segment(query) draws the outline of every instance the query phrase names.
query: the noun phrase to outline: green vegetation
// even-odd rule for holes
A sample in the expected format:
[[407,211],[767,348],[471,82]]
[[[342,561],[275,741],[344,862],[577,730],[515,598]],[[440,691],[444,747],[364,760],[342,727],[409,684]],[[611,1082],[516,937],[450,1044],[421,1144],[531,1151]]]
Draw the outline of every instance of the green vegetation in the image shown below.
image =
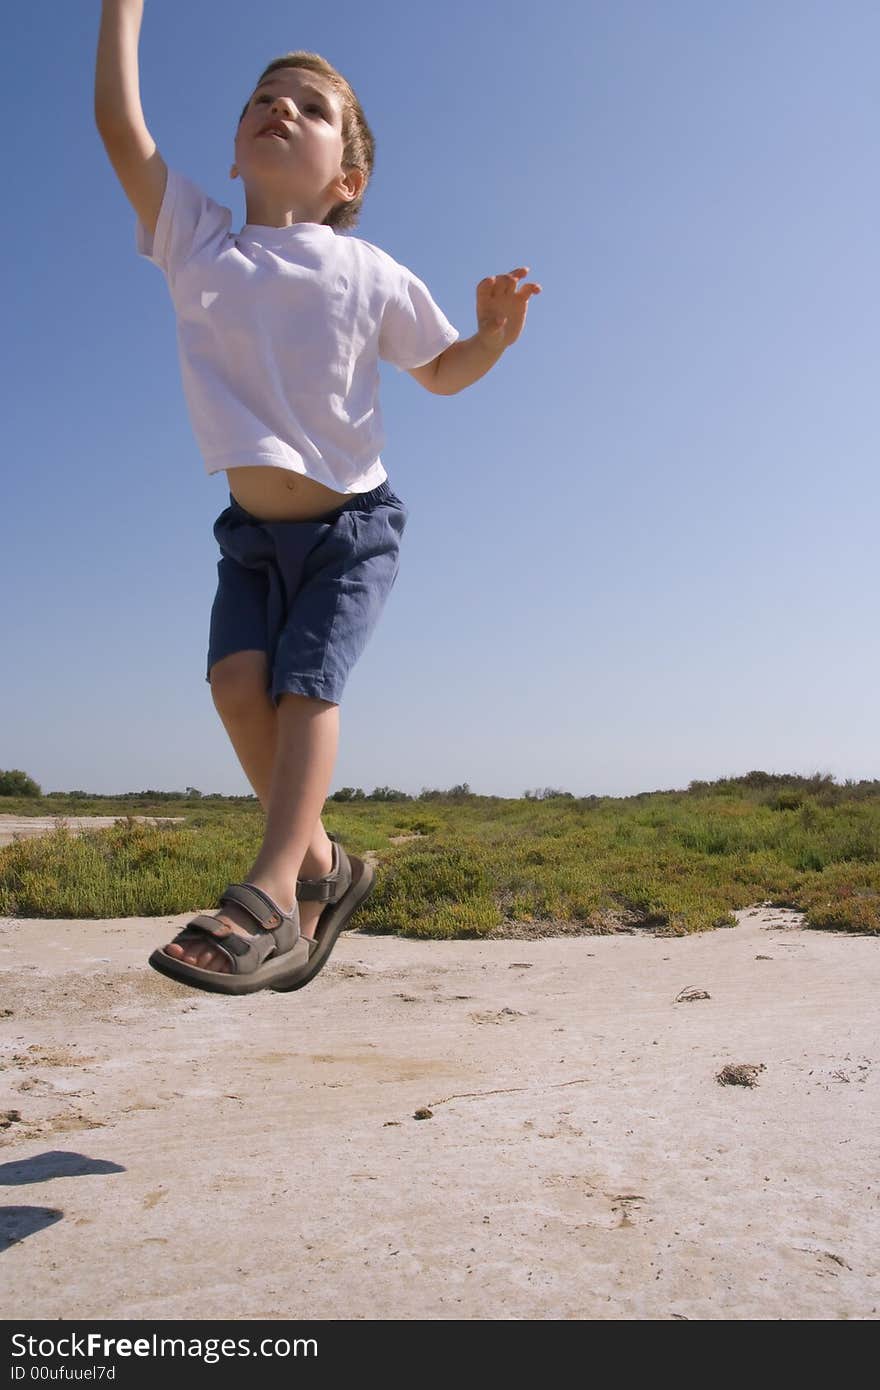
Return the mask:
[[[673,936],[736,923],[731,911],[763,901],[804,911],[808,927],[880,933],[880,781],[836,784],[832,777],[755,773],[626,797],[579,797],[550,788],[515,799],[475,796],[466,785],[413,797],[384,786],[370,795],[345,787],[326,802],[323,822],[353,853],[376,852],[377,887],[357,915],[358,929],[426,938],[501,936],[513,921],[539,933],[641,929]],[[188,787],[185,793],[139,793],[110,799],[81,792],[43,795],[24,773],[15,772],[14,795],[0,795],[0,812],[22,815],[119,815],[113,827],[73,834],[59,819],[53,832],[0,847],[0,917],[104,918],[175,914],[211,908],[226,883],[244,878],[262,842],[264,815],[255,797],[210,797]],[[183,822],[161,825],[136,823],[132,816],[184,816]],[[417,838],[391,843],[398,834]]]

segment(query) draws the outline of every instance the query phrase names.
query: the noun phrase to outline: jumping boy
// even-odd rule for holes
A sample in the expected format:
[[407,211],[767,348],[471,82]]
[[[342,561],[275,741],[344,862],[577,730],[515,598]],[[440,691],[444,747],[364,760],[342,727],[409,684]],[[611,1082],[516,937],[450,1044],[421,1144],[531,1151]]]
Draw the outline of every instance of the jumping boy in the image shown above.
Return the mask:
[[301,988],[323,967],[343,927],[373,888],[373,868],[326,833],[321,818],[337,753],[340,696],[395,583],[408,508],[390,487],[379,453],[384,441],[378,395],[378,358],[391,362],[436,395],[454,395],[486,374],[521,333],[534,283],[518,284],[528,267],[481,280],[476,290],[477,333],[463,341],[419,278],[377,246],[341,232],[356,225],[374,159],[374,139],[355,93],[343,76],[319,55],[298,51],[277,58],[264,70],[239,119],[231,177],[244,180],[247,221],[239,233],[231,232],[231,215],[177,170],[167,167],[146,127],[139,97],[138,48],[144,0],[103,0],[96,66],[95,119],[109,159],[137,215],[136,250],[165,274],[175,311],[183,385],[190,419],[208,473],[227,471],[230,501],[213,526],[221,554],[210,625],[206,675],[216,709],[266,815],[265,837],[245,883],[227,885],[215,915],[197,914],[174,940],[150,955],[153,968],[192,987],[233,994]]

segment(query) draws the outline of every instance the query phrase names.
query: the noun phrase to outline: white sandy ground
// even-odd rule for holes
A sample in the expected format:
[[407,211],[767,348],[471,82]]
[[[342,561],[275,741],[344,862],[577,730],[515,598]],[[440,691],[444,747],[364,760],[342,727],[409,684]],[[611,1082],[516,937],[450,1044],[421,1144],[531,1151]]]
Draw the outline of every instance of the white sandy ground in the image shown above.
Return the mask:
[[[4,1185],[1,1317],[8,1319],[493,1319],[876,1319],[880,1305],[880,1038],[880,938],[803,929],[800,915],[763,906],[737,912],[738,926],[680,938],[638,934],[431,943],[349,931],[316,981],[301,991],[233,998],[189,990],[148,969],[146,956],[193,915],[108,921],[29,920],[0,923],[2,1076],[0,1180]],[[754,1087],[717,1083],[722,1066],[763,1063]],[[689,986],[711,997],[675,1002]]]

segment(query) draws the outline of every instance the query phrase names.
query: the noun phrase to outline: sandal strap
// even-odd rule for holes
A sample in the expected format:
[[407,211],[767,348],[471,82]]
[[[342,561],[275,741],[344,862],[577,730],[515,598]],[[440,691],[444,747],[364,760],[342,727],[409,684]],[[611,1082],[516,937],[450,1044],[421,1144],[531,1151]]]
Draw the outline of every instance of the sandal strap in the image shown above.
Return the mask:
[[227,939],[234,939],[235,935],[230,926],[207,914],[198,914],[187,923],[186,927],[173,938],[174,943],[186,946],[194,942],[204,943],[205,935],[214,938],[213,944],[229,961],[234,973],[236,969],[236,961],[227,943]]
[[335,903],[348,891],[353,877],[349,858],[345,850],[335,837],[330,836],[333,846],[333,867],[328,875],[317,879],[297,878],[296,896],[298,901],[321,901],[327,903]]
[[280,926],[286,920],[292,923],[295,913],[291,915],[285,914],[279,907],[263,890],[252,884],[246,883],[228,885],[220,897],[219,902],[231,901],[244,908],[256,923],[258,931],[271,930]]

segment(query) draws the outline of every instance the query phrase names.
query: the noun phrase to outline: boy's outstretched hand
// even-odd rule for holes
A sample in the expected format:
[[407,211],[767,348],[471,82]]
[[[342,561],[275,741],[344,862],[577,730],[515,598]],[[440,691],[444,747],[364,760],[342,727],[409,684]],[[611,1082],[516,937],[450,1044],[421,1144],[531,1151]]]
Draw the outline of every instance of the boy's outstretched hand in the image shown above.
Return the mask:
[[509,273],[488,277],[480,281],[477,287],[477,305],[478,337],[488,347],[496,351],[505,349],[517,340],[524,325],[528,301],[531,296],[541,292],[541,286],[531,281],[517,288],[517,280],[528,273],[528,267],[520,267]]

